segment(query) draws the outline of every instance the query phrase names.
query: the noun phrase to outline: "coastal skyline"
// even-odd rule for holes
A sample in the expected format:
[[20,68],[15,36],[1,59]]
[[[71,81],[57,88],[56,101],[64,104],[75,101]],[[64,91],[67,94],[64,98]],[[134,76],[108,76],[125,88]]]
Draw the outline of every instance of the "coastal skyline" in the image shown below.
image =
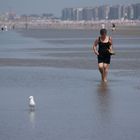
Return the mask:
[[109,0],[104,1],[102,0],[94,0],[96,1],[89,0],[83,1],[85,0],[73,0],[69,1],[63,0],[59,0],[59,1],[57,4],[55,0],[26,0],[22,1],[16,0],[1,0],[0,9],[0,13],[5,12],[10,12],[8,11],[14,12],[18,14],[31,14],[35,13],[39,14],[44,13],[52,13],[56,15],[57,16],[61,16],[61,10],[66,7],[74,7],[97,6],[107,4],[111,5],[118,4],[126,4],[137,3],[140,1],[138,0],[125,0],[123,1],[119,0],[115,1]]

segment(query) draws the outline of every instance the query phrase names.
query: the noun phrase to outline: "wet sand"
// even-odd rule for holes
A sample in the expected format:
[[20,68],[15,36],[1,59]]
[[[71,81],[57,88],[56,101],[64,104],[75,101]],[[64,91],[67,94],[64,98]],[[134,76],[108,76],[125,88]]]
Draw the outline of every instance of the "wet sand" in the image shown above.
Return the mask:
[[[140,74],[140,36],[127,36],[117,33],[112,35],[114,40],[114,44],[116,55],[112,57],[112,61],[107,84],[100,82],[100,76],[97,67],[97,60],[91,49],[93,40],[95,39],[99,32],[94,32],[89,37],[73,31],[71,36],[69,33],[61,32],[60,38],[55,37],[54,31],[44,32],[40,30],[37,32],[33,30],[30,30],[23,33],[5,32],[4,34],[0,33],[1,44],[0,45],[0,97],[0,135],[2,140],[12,139],[17,140],[47,140],[45,139],[52,140],[102,140],[140,140],[140,124],[139,120],[140,116],[140,112],[139,108],[140,104],[140,82],[139,78]],[[33,95],[37,104],[35,112],[30,112],[28,109],[28,96]],[[35,34],[42,37],[34,37]]]
[[[64,68],[83,69],[89,69],[87,70],[97,69],[97,62],[96,58],[92,52],[92,50],[90,53],[90,50],[83,52],[75,52],[77,51],[69,52],[64,51],[58,52],[54,52],[48,53],[46,49],[46,54],[44,50],[43,53],[38,54],[43,58],[36,59],[35,57],[34,59],[30,58],[1,58],[0,61],[0,66],[20,66],[25,67],[23,66],[42,67],[49,67]],[[117,55],[112,57],[111,69],[133,70],[133,69],[138,70],[140,69],[140,58],[139,60],[140,49],[138,49],[134,51],[133,49],[127,50],[126,51],[121,49],[120,51],[119,49],[116,51]],[[131,59],[130,57],[131,55]]]
[[[97,59],[92,50],[92,45],[94,41],[98,36],[100,31],[96,30],[77,30],[47,29],[29,29],[27,30],[18,30],[19,33],[23,36],[31,38],[35,38],[41,41],[43,45],[39,44],[40,45],[34,47],[34,44],[30,49],[30,46],[19,50],[25,52],[26,54],[29,53],[31,54],[31,57],[27,56],[28,57],[18,58],[13,57],[11,58],[1,58],[0,61],[0,66],[36,66],[43,67],[41,66],[48,67],[66,68],[91,69],[97,69]],[[118,31],[112,32],[110,30],[108,34],[112,36],[116,55],[112,57],[111,69],[121,69],[125,70],[130,69],[139,69],[140,67],[140,46],[139,48],[140,43],[139,38],[140,40],[140,30],[139,26],[137,27],[127,27],[123,29],[118,27],[120,29],[116,30]]]

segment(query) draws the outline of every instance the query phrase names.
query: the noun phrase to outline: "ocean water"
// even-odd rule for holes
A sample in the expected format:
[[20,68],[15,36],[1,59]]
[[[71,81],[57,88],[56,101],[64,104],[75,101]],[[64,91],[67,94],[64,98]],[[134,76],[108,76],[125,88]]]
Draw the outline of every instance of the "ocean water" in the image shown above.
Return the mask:
[[[3,140],[70,140],[103,140],[140,140],[140,109],[139,111],[140,104],[140,82],[139,78],[140,74],[140,45],[140,37],[136,36],[112,35],[113,37],[116,56],[113,56],[107,84],[100,83],[100,76],[97,67],[97,60],[91,49],[93,40],[94,40],[98,34],[97,32],[93,33],[93,39],[87,32],[85,36],[80,36],[81,32],[72,35],[64,31],[59,33],[61,37],[56,37],[52,31],[46,32],[42,35],[42,31],[32,31],[32,33],[42,37],[36,37],[30,35],[30,31],[23,35],[18,32],[14,32],[10,31],[6,32],[0,32],[0,98],[0,139]],[[31,94],[34,96],[36,103],[36,107],[35,111],[30,111],[28,105],[28,98]]]

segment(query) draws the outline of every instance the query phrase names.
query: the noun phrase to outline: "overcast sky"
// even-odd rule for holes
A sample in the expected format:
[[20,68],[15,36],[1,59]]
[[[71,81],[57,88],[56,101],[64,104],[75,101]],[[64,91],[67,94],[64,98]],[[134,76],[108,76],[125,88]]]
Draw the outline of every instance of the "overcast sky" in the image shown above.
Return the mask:
[[106,4],[112,5],[113,4],[125,4],[136,3],[140,2],[140,0],[0,0],[0,13],[3,12],[13,11],[17,13],[18,14],[30,14],[37,13],[35,14],[48,13],[52,13],[58,16],[62,15],[61,14],[61,10],[66,7],[77,7],[94,6]]

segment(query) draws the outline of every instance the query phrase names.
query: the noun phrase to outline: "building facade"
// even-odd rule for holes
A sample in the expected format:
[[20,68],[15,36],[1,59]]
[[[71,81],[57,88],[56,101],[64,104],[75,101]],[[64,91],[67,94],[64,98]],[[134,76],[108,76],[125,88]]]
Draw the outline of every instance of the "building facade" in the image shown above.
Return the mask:
[[111,19],[109,20],[124,19],[129,19],[133,20],[140,19],[140,3],[136,3],[138,4],[124,5],[112,5],[114,6],[105,5],[97,7],[98,6],[94,7],[77,8],[64,8],[62,11],[62,20],[72,20],[76,21],[83,20],[87,21],[96,20],[106,20]]

